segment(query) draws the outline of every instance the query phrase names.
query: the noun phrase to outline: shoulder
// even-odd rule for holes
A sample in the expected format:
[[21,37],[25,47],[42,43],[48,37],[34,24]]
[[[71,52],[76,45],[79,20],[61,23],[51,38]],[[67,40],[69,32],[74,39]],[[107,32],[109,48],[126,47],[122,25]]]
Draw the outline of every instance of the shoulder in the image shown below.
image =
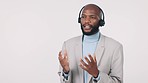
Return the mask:
[[68,43],[71,42],[69,43],[80,41],[82,36],[77,36],[72,38],[71,38],[65,41],[67,43]]
[[76,44],[80,42],[81,42],[82,38],[82,36],[78,36],[71,38],[65,41],[65,44],[72,45]]
[[121,46],[122,48],[122,44],[118,41],[110,37],[108,37],[104,35],[101,36],[104,38],[104,42],[105,46],[110,47],[115,47],[116,48]]

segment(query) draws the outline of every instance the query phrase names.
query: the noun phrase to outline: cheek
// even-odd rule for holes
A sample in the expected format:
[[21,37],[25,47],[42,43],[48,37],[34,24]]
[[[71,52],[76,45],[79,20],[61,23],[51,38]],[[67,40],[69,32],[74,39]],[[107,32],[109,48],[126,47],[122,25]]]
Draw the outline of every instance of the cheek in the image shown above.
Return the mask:
[[82,24],[82,25],[86,23],[82,20],[81,21],[80,23]]
[[93,25],[97,25],[99,22],[99,20],[94,21],[93,22],[92,21]]

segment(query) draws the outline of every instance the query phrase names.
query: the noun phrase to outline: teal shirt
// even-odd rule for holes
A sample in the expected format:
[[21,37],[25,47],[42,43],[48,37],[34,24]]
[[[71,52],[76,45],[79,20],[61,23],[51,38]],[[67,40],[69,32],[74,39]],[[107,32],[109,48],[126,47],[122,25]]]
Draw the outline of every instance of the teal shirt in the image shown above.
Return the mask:
[[[87,58],[88,56],[88,54],[94,55],[96,49],[99,39],[100,35],[99,32],[95,34],[90,36],[84,35],[83,40],[83,58],[86,56]],[[85,82],[86,83],[88,78],[88,73],[85,71],[84,70]],[[85,63],[86,61],[84,59],[83,59],[84,61]]]

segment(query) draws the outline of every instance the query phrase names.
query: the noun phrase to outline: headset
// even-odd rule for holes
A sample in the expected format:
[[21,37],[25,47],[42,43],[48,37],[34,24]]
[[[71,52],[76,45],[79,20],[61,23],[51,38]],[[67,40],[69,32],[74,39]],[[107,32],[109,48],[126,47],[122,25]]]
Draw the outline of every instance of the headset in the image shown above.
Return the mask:
[[[99,26],[101,26],[101,27],[105,25],[105,19],[104,21],[105,18],[103,10],[99,7],[97,6],[100,10],[102,14],[103,18],[102,17],[99,21]],[[79,23],[81,23],[81,13],[85,6],[83,6],[80,11],[79,13],[78,22]]]

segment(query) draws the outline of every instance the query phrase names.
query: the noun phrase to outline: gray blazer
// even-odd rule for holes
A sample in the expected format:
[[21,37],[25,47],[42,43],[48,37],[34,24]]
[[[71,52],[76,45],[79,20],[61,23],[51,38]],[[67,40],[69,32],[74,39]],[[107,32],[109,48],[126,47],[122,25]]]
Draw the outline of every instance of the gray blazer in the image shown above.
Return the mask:
[[[98,44],[95,53],[97,61],[98,68],[100,72],[100,81],[97,82],[100,83],[123,83],[123,49],[122,45],[118,42],[112,39],[101,34],[100,37],[100,41],[99,39]],[[59,74],[61,83],[84,83],[84,78],[83,74],[84,70],[79,66],[80,62],[80,58],[82,58],[82,36],[79,36],[68,40],[65,42],[64,42],[62,50],[64,51],[66,48],[67,52],[69,61],[70,69],[71,70],[69,74],[68,80],[64,79],[64,77],[62,75],[62,68],[60,65],[59,70]],[[89,78],[87,83],[96,83],[92,80],[92,76],[90,75],[87,77]]]

